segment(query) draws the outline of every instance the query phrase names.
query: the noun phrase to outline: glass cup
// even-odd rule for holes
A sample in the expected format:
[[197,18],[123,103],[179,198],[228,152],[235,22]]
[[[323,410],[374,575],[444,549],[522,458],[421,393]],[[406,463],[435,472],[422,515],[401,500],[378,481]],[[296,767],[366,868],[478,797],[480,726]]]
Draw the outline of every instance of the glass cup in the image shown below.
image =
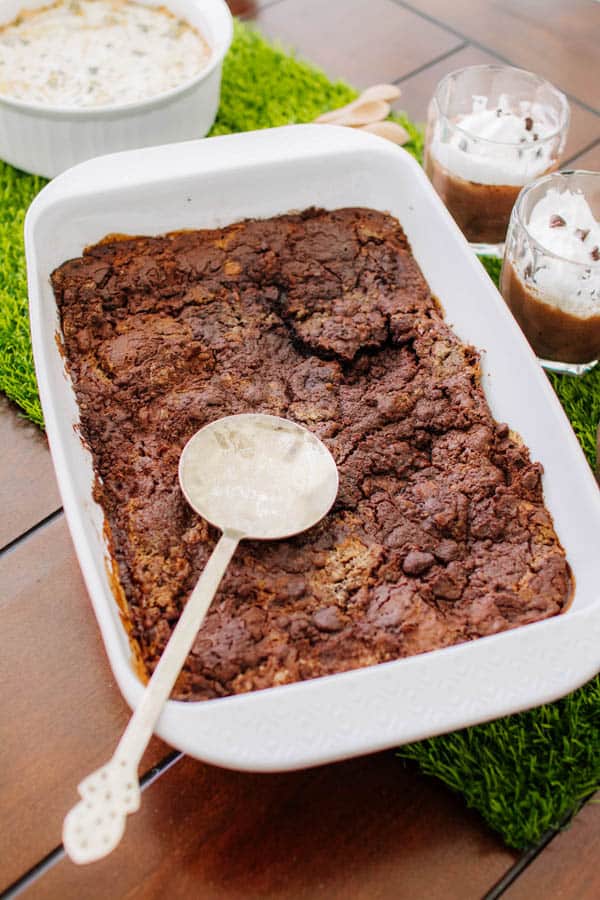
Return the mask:
[[[581,171],[561,171],[542,177],[522,190],[513,209],[509,226],[500,281],[502,295],[544,367],[548,370],[579,375],[595,366],[600,356],[600,173]],[[573,205],[578,196],[585,199],[592,216]],[[551,235],[553,249],[544,246],[540,239],[549,241]]]
[[425,169],[433,185],[475,251],[501,256],[512,208],[522,187],[537,177],[556,169],[566,140],[570,116],[569,105],[565,96],[551,84],[535,74],[512,67],[496,65],[481,65],[461,69],[446,75],[437,86],[429,106],[425,148]]

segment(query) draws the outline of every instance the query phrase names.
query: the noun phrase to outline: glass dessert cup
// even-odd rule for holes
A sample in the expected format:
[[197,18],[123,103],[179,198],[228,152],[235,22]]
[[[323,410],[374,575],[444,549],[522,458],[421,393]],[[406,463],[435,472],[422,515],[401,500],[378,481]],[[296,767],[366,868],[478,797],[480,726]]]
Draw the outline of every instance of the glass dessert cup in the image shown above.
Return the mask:
[[[600,173],[581,171],[564,171],[545,176],[522,190],[511,215],[500,281],[501,293],[543,366],[550,371],[579,375],[594,367],[600,357]],[[552,250],[543,241],[552,244]],[[562,243],[564,250],[557,252]]]
[[511,212],[522,187],[536,178],[557,169],[568,131],[570,113],[567,98],[551,84],[533,73],[507,66],[483,65],[465,68],[448,74],[439,82],[429,106],[425,148],[425,170],[433,185],[468,240],[477,252],[495,255],[501,258]]

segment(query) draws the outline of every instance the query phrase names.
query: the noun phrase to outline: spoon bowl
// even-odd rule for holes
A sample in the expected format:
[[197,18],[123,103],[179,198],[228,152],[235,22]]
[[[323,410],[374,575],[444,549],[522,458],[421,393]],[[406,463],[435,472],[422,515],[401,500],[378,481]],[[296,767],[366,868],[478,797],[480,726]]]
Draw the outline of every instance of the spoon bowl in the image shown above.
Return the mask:
[[399,145],[404,145],[410,140],[410,136],[403,126],[395,122],[389,121],[372,122],[361,127],[361,130],[371,133],[391,141]]
[[390,103],[401,95],[400,89],[392,84],[377,84],[366,89],[353,101],[343,106],[323,114],[317,118],[315,122],[325,124],[347,125],[352,127],[356,127],[373,122],[385,119],[391,110]]
[[389,115],[391,108],[389,102],[379,99],[364,99],[360,96],[357,100],[339,109],[324,114],[314,121],[318,123],[341,125],[355,127],[384,119]]
[[188,502],[197,513],[224,532],[243,537],[263,540],[284,538],[305,530],[322,518],[332,505],[338,491],[338,471],[331,454],[318,438],[308,430],[288,420],[265,414],[241,414],[223,418],[211,423],[200,430],[188,441],[180,457],[179,478],[182,491]]

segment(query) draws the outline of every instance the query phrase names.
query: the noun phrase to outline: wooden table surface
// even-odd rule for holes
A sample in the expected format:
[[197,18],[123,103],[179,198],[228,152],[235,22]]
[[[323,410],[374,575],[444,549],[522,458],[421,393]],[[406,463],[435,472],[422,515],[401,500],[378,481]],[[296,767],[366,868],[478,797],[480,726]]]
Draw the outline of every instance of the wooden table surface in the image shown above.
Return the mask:
[[[455,794],[387,753],[291,774],[251,775],[221,770],[184,757],[154,738],[143,761],[145,790],[141,812],[130,820],[125,839],[112,857],[91,867],[77,868],[65,859],[60,846],[62,818],[76,798],[77,781],[108,757],[129,715],[109,668],[63,516],[45,437],[7,402],[0,399],[0,436],[2,452],[0,543],[0,669],[2,673],[0,835],[0,890],[43,898],[201,898],[205,900],[348,898],[360,900],[493,897],[591,900],[600,896],[600,805],[588,804],[565,833],[550,836],[525,855],[509,850]],[[434,86],[444,73],[468,64],[500,61],[530,68],[551,79],[570,96],[573,122],[564,160],[574,167],[600,170],[600,4],[591,0],[338,0],[230,0],[235,11],[328,71],[361,87],[378,81],[396,81],[404,91],[398,105],[421,122]]]

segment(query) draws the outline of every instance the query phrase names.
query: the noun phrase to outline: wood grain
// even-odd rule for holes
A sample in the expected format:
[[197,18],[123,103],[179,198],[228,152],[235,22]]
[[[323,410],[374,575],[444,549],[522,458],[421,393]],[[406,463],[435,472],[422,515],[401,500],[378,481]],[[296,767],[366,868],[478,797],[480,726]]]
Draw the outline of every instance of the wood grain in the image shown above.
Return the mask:
[[595,799],[588,803],[575,818],[567,830],[555,837],[541,855],[537,857],[505,894],[505,900],[530,900],[537,897],[546,900],[598,900],[600,892],[600,793]]
[[0,397],[0,446],[2,450],[0,468],[0,549],[59,508],[61,504],[46,438],[39,428],[19,415],[16,408],[5,397]]
[[461,800],[388,753],[315,769],[279,775],[253,775],[225,771],[186,759],[176,765],[145,793],[141,812],[131,818],[126,837],[113,856],[88,868],[78,868],[65,859],[34,885],[28,897],[96,900],[134,898],[153,900],[197,897],[206,900],[321,900],[411,900],[428,897],[449,900],[477,900],[515,859],[464,805]]
[[[130,714],[115,685],[63,517],[38,531],[0,559],[0,645],[2,737],[0,751],[0,890],[15,880],[60,843],[63,816],[77,799],[76,787],[80,779],[109,758]],[[154,738],[141,767],[148,768],[170,751],[164,744]]]
[[[428,104],[439,81],[448,73],[467,66],[499,63],[497,58],[471,44],[446,57],[442,60],[429,66],[424,70],[399,82],[402,93],[400,99],[393,105],[397,109],[404,109],[415,122],[425,122]],[[590,145],[593,140],[600,139],[600,117],[574,101],[570,101],[571,121],[566,145],[562,159],[570,159]]]
[[600,19],[600,4],[593,0],[502,0],[408,0],[398,0],[403,8],[421,12],[442,22],[460,33],[511,60],[513,64],[540,74],[587,105],[600,111],[600,55],[599,51]]
[[336,0],[284,0],[258,11],[254,21],[267,36],[274,37],[326,70],[331,77],[345,79],[360,88],[381,81],[393,81],[459,45],[460,41],[443,29],[404,9],[390,0]]

